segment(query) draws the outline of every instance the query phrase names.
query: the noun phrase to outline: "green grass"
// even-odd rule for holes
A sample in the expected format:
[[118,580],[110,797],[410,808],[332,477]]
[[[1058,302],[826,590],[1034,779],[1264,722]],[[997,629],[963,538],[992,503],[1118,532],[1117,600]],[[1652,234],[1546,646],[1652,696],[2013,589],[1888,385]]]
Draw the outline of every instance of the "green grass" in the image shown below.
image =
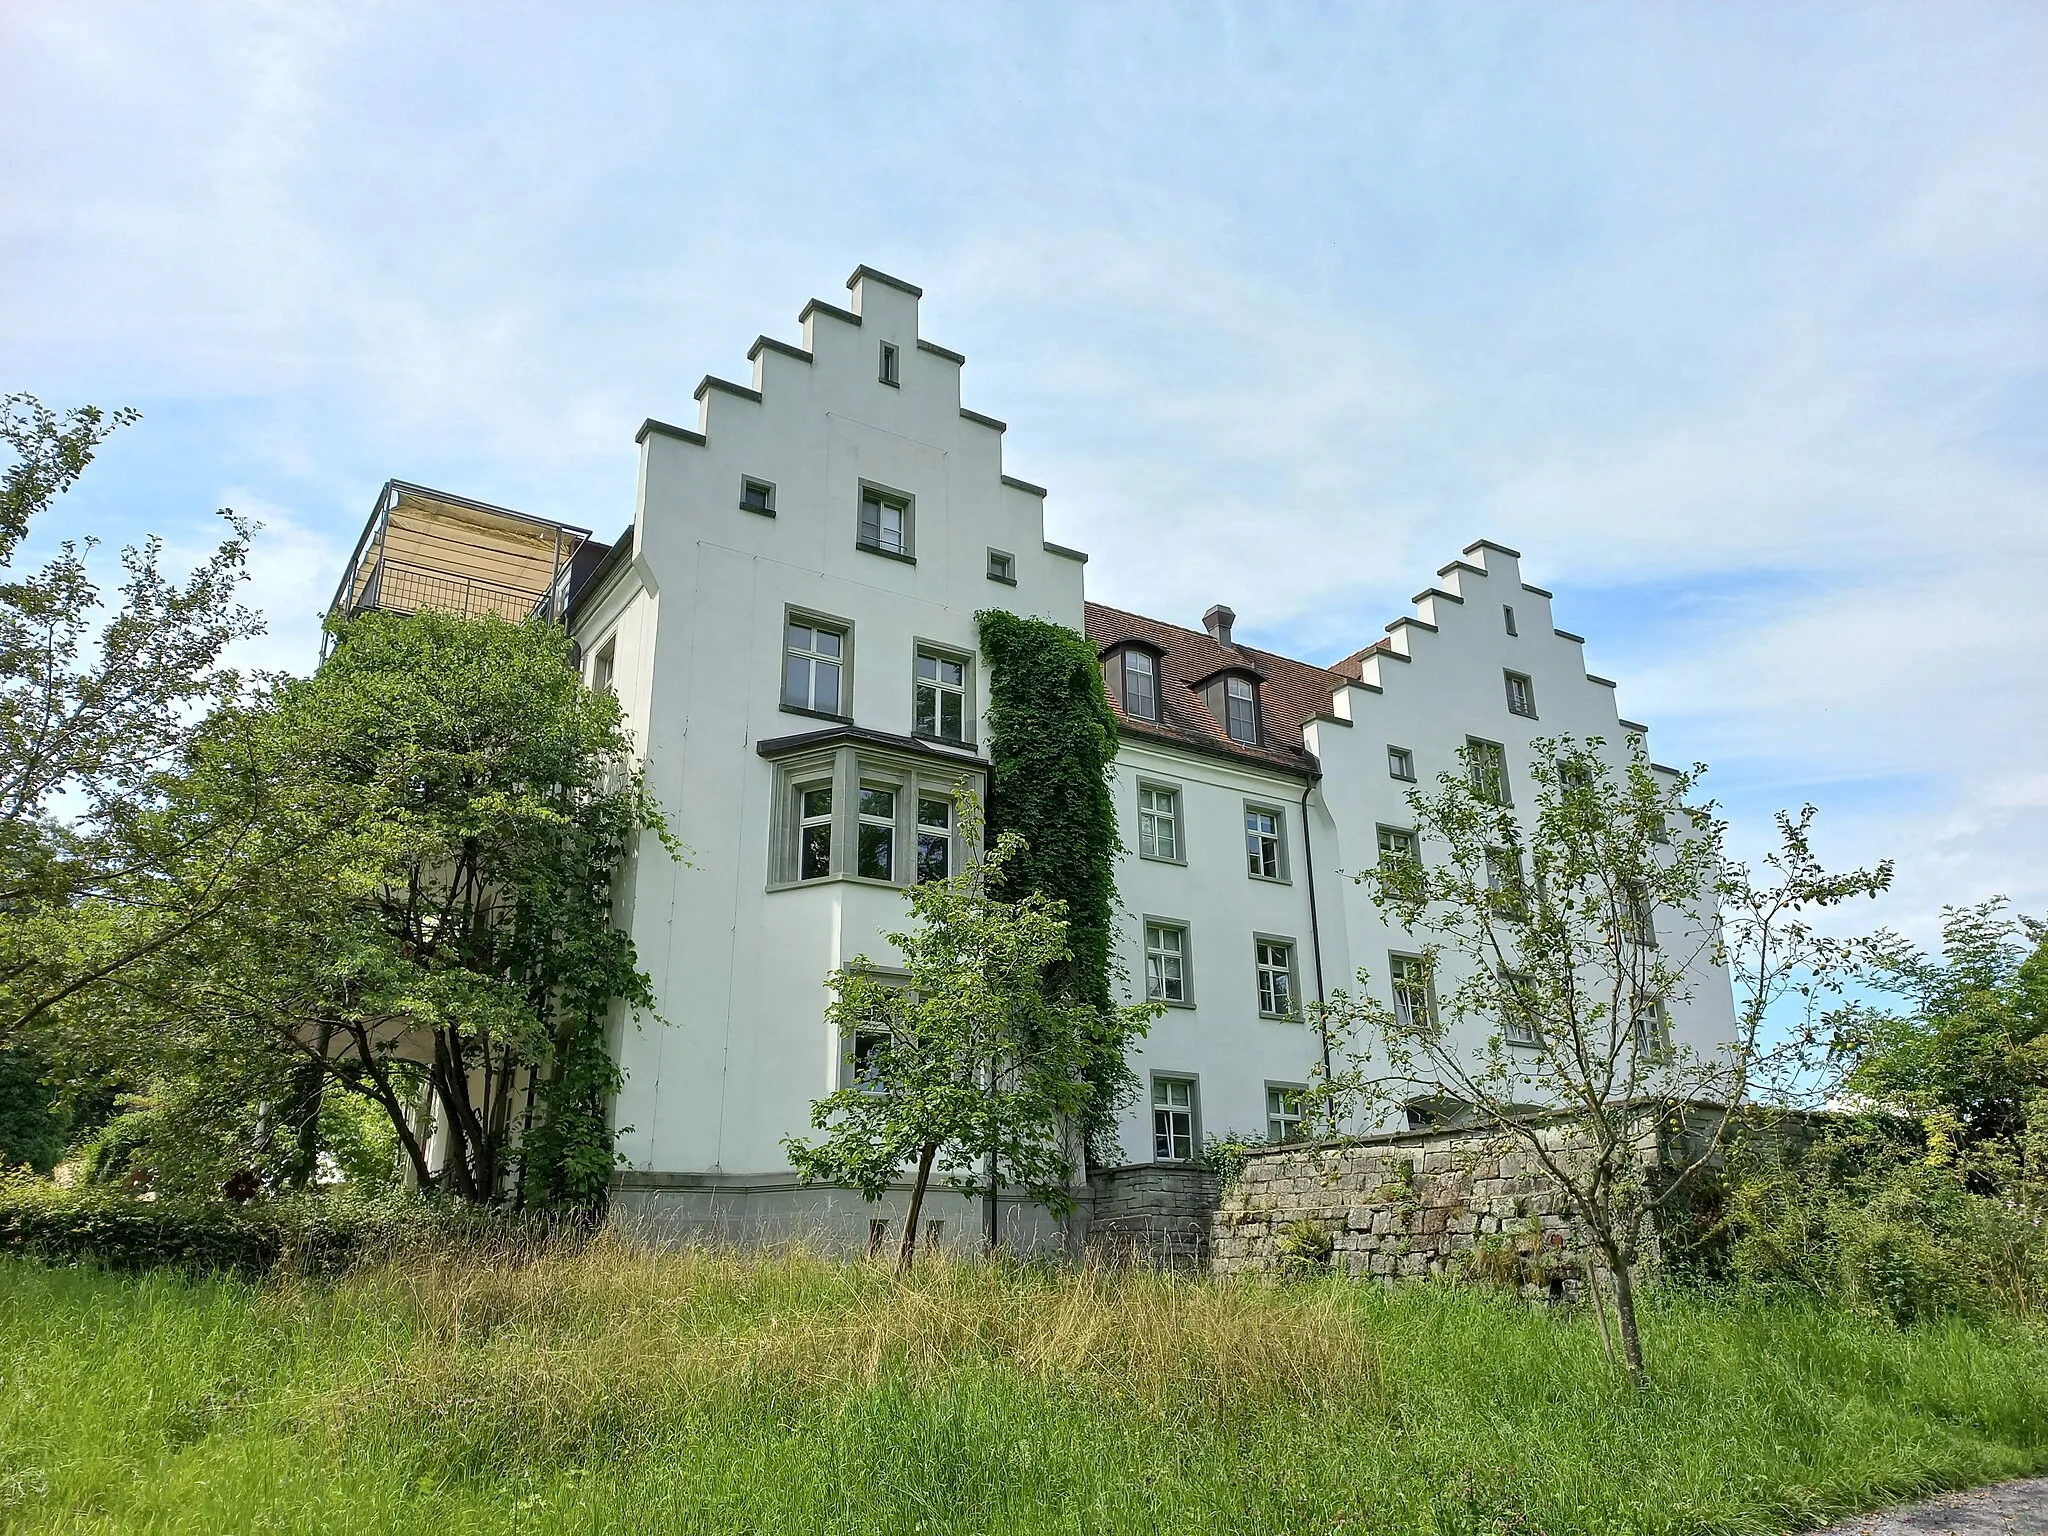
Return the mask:
[[325,1283],[194,1281],[0,1262],[0,1527],[8,1531],[783,1532],[1778,1532],[1895,1499],[2048,1467],[2048,1335],[2037,1326],[1945,1323],[1907,1330],[1821,1306],[1666,1295],[1649,1301],[1645,1323],[1655,1389],[1638,1400],[1607,1369],[1589,1316],[1549,1313],[1487,1294],[1432,1286],[1389,1293],[1334,1281],[1281,1287],[941,1265],[900,1287],[883,1271],[801,1257],[661,1256],[606,1244],[513,1267],[423,1258]]

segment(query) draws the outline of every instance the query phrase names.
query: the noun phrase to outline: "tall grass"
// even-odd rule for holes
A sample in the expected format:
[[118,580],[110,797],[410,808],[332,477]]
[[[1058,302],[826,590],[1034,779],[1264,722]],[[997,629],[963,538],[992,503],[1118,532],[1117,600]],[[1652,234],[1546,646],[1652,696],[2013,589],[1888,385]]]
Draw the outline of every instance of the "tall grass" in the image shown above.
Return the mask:
[[796,1255],[654,1254],[612,1241],[495,1264],[428,1254],[330,1281],[203,1282],[0,1264],[0,1525],[9,1531],[1202,1532],[1775,1532],[1919,1492],[2048,1466],[2048,1333],[2023,1325],[1940,1323],[1908,1329],[1816,1305],[1665,1294],[1648,1300],[1645,1321],[1655,1390],[1638,1399],[1606,1368],[1591,1319],[1435,1285],[1396,1292],[1332,1281],[1283,1286],[937,1263],[900,1286],[884,1270]]

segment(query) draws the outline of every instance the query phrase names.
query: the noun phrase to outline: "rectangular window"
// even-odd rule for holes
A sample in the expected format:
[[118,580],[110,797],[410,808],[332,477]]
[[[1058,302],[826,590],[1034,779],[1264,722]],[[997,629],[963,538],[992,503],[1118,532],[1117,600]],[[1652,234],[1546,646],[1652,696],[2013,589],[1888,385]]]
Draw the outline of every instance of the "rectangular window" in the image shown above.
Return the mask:
[[1267,1142],[1278,1144],[1300,1140],[1303,1134],[1304,1106],[1304,1089],[1268,1084],[1266,1092],[1267,1124]]
[[1156,661],[1149,653],[1128,649],[1123,652],[1123,700],[1126,715],[1153,722],[1159,719]]
[[859,790],[856,874],[864,878],[887,881],[895,879],[894,852],[896,832],[896,791],[890,788],[862,785]]
[[1147,1000],[1184,1004],[1190,1001],[1187,972],[1187,929],[1182,925],[1147,922],[1145,926]]
[[858,543],[860,547],[883,554],[909,559],[912,555],[912,519],[910,503],[907,499],[871,488],[864,488],[862,494]]
[[783,704],[788,707],[836,716],[845,714],[844,671],[848,632],[807,619],[792,619],[787,624]]
[[1014,557],[1009,553],[990,548],[988,552],[987,578],[991,580],[1010,585],[1016,585],[1014,565]]
[[1531,978],[1519,973],[1504,970],[1500,976],[1502,995],[1502,1016],[1503,1038],[1510,1046],[1539,1047],[1541,1042],[1538,1026],[1530,998]]
[[1508,671],[1504,675],[1507,704],[1510,713],[1529,718],[1536,718],[1536,710],[1531,679],[1526,675]]
[[1510,636],[1517,636],[1518,632],[1515,611],[1511,605],[1503,605],[1503,614],[1506,633]]
[[1410,749],[1389,745],[1387,751],[1389,773],[1391,778],[1407,782],[1414,782],[1416,778],[1413,755]]
[[1657,939],[1654,921],[1654,904],[1642,887],[1632,885],[1625,889],[1623,894],[1627,909],[1626,918],[1628,937],[1635,943],[1646,948],[1657,948]]
[[963,659],[921,647],[916,651],[914,733],[954,743],[965,742],[968,713],[966,702],[967,665]]
[[898,387],[900,383],[899,374],[899,358],[898,349],[893,343],[881,342],[880,347],[879,372],[879,381],[891,387]]
[[1499,915],[1514,919],[1527,917],[1527,889],[1523,858],[1520,850],[1512,848],[1488,848],[1485,854],[1485,872],[1488,889],[1493,898],[1494,911]]
[[1507,775],[1504,749],[1500,744],[1467,737],[1465,754],[1468,779],[1476,795],[1487,802],[1504,806],[1511,804]]
[[1396,1021],[1402,1029],[1410,1031],[1429,1031],[1436,1027],[1437,1017],[1426,963],[1419,957],[1394,954],[1388,958]]
[[1232,677],[1225,680],[1226,730],[1231,739],[1246,744],[1257,745],[1259,738],[1255,693],[1251,682],[1242,678]]
[[799,823],[798,838],[797,879],[802,880],[820,879],[830,875],[833,822],[833,787],[828,783],[797,786],[795,790]]
[[892,1034],[885,1021],[880,1020],[857,1027],[851,1043],[848,1066],[850,1085],[869,1093],[881,1092],[880,1069],[881,1061],[891,1042]]
[[1254,878],[1273,880],[1285,880],[1284,852],[1280,813],[1272,809],[1247,806],[1245,812],[1246,843],[1249,875]]
[[1263,1016],[1292,1019],[1295,1015],[1295,991],[1293,973],[1293,946],[1289,943],[1262,939],[1255,942],[1255,951],[1260,1012]]
[[1412,830],[1397,828],[1382,825],[1377,828],[1379,861],[1383,864],[1396,860],[1413,860],[1417,857],[1416,848],[1416,836]]
[[1195,1154],[1194,1129],[1195,1083],[1190,1079],[1155,1077],[1153,1081],[1153,1115],[1155,1159],[1159,1161],[1191,1162]]
[[1655,1056],[1666,1052],[1670,1046],[1668,1010],[1660,999],[1637,1011],[1632,1023],[1632,1039],[1638,1056]]
[[606,642],[595,658],[592,669],[591,686],[593,692],[601,692],[613,688],[616,666],[616,636]]
[[951,859],[953,806],[951,800],[932,796],[920,796],[917,801],[917,859],[916,878],[919,883],[943,880],[951,875]]
[[1182,859],[1178,836],[1178,792],[1171,788],[1142,784],[1139,789],[1139,841],[1141,857],[1178,862]]
[[750,512],[769,517],[775,516],[774,487],[772,483],[749,477],[743,477],[740,501],[741,508]]

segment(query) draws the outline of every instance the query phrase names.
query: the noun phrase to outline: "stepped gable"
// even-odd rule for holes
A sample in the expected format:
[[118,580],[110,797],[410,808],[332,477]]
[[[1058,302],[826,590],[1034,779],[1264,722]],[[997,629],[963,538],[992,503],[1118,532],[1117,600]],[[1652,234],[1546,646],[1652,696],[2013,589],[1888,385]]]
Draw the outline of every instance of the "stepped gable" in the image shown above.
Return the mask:
[[[1331,695],[1348,681],[1335,671],[1244,645],[1224,646],[1208,634],[1093,602],[1086,603],[1086,632],[1102,657],[1129,641],[1141,642],[1157,651],[1161,659],[1162,722],[1135,720],[1125,715],[1113,692],[1109,700],[1122,729],[1131,736],[1238,758],[1254,764],[1312,776],[1320,773],[1316,757],[1302,746],[1304,726],[1314,717],[1331,718]],[[1244,671],[1259,679],[1263,744],[1254,748],[1231,739],[1198,692],[1200,686],[1226,670]]]

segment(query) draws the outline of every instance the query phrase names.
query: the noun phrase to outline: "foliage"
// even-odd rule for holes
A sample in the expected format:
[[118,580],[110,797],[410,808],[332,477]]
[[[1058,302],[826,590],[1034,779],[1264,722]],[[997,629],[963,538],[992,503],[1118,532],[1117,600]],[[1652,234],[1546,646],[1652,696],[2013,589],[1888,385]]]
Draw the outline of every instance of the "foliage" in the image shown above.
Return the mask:
[[1808,1146],[1787,1135],[1745,1138],[1731,1154],[1723,1221],[1729,1274],[1743,1286],[1796,1289],[1883,1314],[1903,1326],[1945,1313],[2048,1315],[2048,1180],[2023,1184],[1998,1194],[1974,1193],[1956,1163],[1928,1156],[1929,1144],[1914,1122],[1877,1114],[1843,1120],[1829,1127]]
[[2048,1467],[2048,1334],[2011,1323],[1930,1322],[1907,1330],[1811,1301],[1666,1292],[1644,1298],[1662,1391],[1639,1398],[1604,1371],[1586,1310],[1537,1308],[1472,1287],[1365,1288],[1333,1275],[1281,1286],[1003,1264],[921,1264],[909,1280],[803,1253],[646,1252],[606,1237],[576,1251],[541,1251],[515,1264],[429,1252],[328,1280],[243,1284],[0,1263],[0,1524],[25,1530],[517,1532],[796,1531],[1056,1532],[1273,1531],[1422,1536],[1541,1530],[1553,1536],[1681,1536],[1809,1528],[1863,1508]]
[[[1004,832],[989,852],[944,879],[921,882],[908,892],[912,929],[887,935],[908,973],[899,981],[880,975],[864,954],[827,980],[835,996],[828,1012],[856,1069],[856,1082],[816,1102],[811,1121],[819,1139],[785,1138],[792,1165],[804,1180],[847,1184],[876,1201],[914,1164],[912,1189],[898,1267],[908,1269],[914,1258],[918,1217],[931,1174],[964,1193],[990,1195],[1007,1183],[1059,1214],[1071,1208],[1076,1161],[1072,1132],[1092,1106],[1088,1064],[1109,1049],[1122,1053],[1157,1013],[1151,1004],[1105,1010],[1057,992],[1051,979],[1070,958],[1063,904],[1035,890],[1012,902],[994,893],[1015,886],[1009,870],[1027,851],[1016,832]],[[958,822],[972,842],[982,829],[979,808],[963,795]]]
[[1280,1274],[1296,1279],[1328,1269],[1334,1249],[1334,1240],[1326,1224],[1315,1217],[1302,1217],[1287,1223],[1276,1239]]
[[1201,1164],[1217,1176],[1222,1187],[1227,1190],[1243,1172],[1252,1151],[1267,1144],[1263,1138],[1234,1133],[1228,1135],[1210,1135],[1205,1138],[1201,1150]]
[[[602,1199],[613,1160],[606,1106],[618,1080],[604,1037],[614,1008],[650,1010],[653,996],[627,935],[611,923],[612,880],[644,829],[667,843],[663,821],[634,773],[615,697],[583,687],[556,627],[422,613],[331,621],[337,648],[314,677],[279,682],[249,704],[215,711],[140,834],[211,851],[230,828],[237,897],[220,921],[165,945],[117,978],[90,1021],[91,1042],[109,1057],[151,1042],[156,1109],[194,1135],[154,1137],[152,1157],[191,1164],[181,1187],[204,1187],[202,1150],[259,1169],[271,1185],[307,1185],[317,1171],[320,1105],[333,1088],[377,1104],[417,1183],[478,1203],[510,1198],[587,1205]],[[79,923],[100,922],[118,948],[127,913],[88,907]],[[440,1168],[428,1164],[426,1115],[445,1135]]]
[[47,1174],[70,1145],[73,1118],[49,1081],[51,1067],[31,1043],[25,1041],[11,1047],[0,1046],[0,1169],[23,1166]]
[[[1054,969],[1053,992],[1107,1012],[1113,1007],[1114,858],[1121,850],[1110,779],[1119,739],[1094,647],[1083,634],[1045,620],[990,609],[976,615],[981,648],[989,663],[991,759],[988,829],[991,836],[1013,831],[1024,844],[999,893],[1013,900],[1034,891],[1061,903],[1067,917],[1069,959]],[[1087,1064],[1092,1091],[1082,1124],[1091,1163],[1115,1162],[1114,1123],[1116,1109],[1138,1090],[1125,1053],[1106,1047]]]
[[[1565,1195],[1612,1279],[1623,1360],[1632,1378],[1644,1380],[1631,1274],[1651,1220],[1719,1156],[1726,1114],[1701,1117],[1697,1105],[1743,1105],[1772,1050],[1762,1035],[1768,1010],[1789,996],[1827,997],[1851,951],[1814,931],[1810,914],[1887,886],[1890,867],[1831,876],[1810,851],[1811,811],[1778,818],[1782,842],[1765,885],[1723,855],[1723,827],[1709,807],[1686,801],[1701,769],[1661,784],[1635,739],[1618,769],[1599,738],[1556,737],[1533,743],[1534,804],[1523,814],[1509,804],[1496,758],[1468,747],[1463,772],[1442,774],[1436,791],[1409,794],[1421,844],[1416,857],[1389,857],[1357,877],[1394,924],[1418,936],[1419,974],[1398,980],[1394,1007],[1361,988],[1310,1010],[1332,1044],[1332,1071],[1318,1073],[1307,1099],[1327,1128],[1382,1118],[1413,1102],[1450,1104],[1528,1154]],[[1730,966],[1740,994],[1728,1039],[1694,1042],[1670,1037],[1670,1009],[1718,982],[1718,964]],[[1716,998],[1700,994],[1703,1016],[1712,1017]]]
[[1839,1090],[1859,1100],[1924,1119],[1930,1136],[1929,1154],[1937,1163],[1952,1164],[1978,1193],[1991,1194],[2029,1184],[2048,1186],[2048,927],[2006,917],[2002,898],[1946,911],[1942,957],[1932,959],[1890,933],[1881,937],[1864,979],[1910,1004],[1910,1011],[1897,1015],[1863,1003],[1839,1012],[1830,1044],[1841,1074]]
[[[95,539],[65,539],[40,569],[15,575],[14,560],[33,525],[52,514],[112,432],[137,420],[136,412],[80,407],[60,417],[28,394],[0,398],[0,435],[15,459],[0,477],[0,727],[0,1044],[11,1043],[51,1009],[217,913],[224,887],[167,880],[162,845],[137,845],[130,837],[132,820],[155,801],[158,776],[183,752],[204,712],[238,698],[243,681],[220,661],[230,643],[261,631],[261,620],[235,602],[255,525],[224,510],[230,536],[180,584],[162,572],[162,542],[154,537],[120,554],[125,577],[111,612],[88,567]],[[81,951],[70,942],[65,920],[77,902],[119,903],[130,915],[122,945]]]
[[481,1257],[491,1244],[512,1243],[525,1229],[511,1219],[419,1197],[312,1195],[238,1205],[216,1199],[137,1197],[124,1189],[92,1184],[66,1188],[44,1180],[0,1173],[0,1253],[22,1254],[52,1263],[81,1262],[124,1271],[171,1267],[197,1273],[218,1272],[257,1276],[281,1269],[296,1273],[337,1274],[355,1264],[428,1248],[462,1245]]

